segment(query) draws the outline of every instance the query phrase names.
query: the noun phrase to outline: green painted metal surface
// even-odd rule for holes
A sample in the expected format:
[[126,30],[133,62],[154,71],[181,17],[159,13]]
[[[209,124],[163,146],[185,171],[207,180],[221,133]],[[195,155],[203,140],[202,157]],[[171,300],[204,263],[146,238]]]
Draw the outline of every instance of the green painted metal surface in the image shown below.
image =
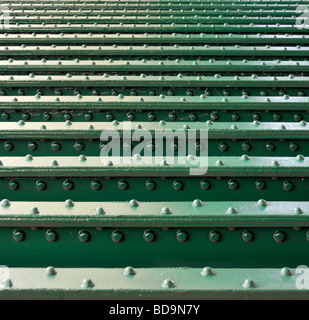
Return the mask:
[[307,299],[308,290],[300,290],[295,288],[295,284],[299,275],[296,270],[287,267],[280,269],[219,269],[207,267],[203,268],[134,268],[130,267],[110,269],[100,268],[84,268],[74,269],[49,267],[45,269],[41,268],[11,268],[11,281],[6,281],[6,288],[0,292],[1,298],[8,299],[18,297],[22,298],[47,299],[70,299],[74,298],[83,299],[87,298],[100,299],[143,299],[147,298],[182,299],[262,299],[274,298],[279,299]]
[[[309,235],[309,124],[309,36],[304,9],[309,3],[305,0],[130,0],[5,0],[1,8],[9,23],[0,29],[0,264],[9,266],[10,276],[0,280],[0,298],[207,298],[309,298],[308,289],[300,290],[296,285],[300,278],[297,266],[308,265]],[[100,141],[103,130],[117,131],[122,162],[118,163],[108,144],[110,140]],[[189,173],[200,166],[194,162],[208,148],[208,170],[195,176]],[[147,133],[149,137],[144,149],[138,150],[139,140],[127,142],[127,135]],[[183,137],[157,139],[158,130],[183,130]],[[208,140],[204,142],[202,129],[208,131]],[[163,152],[159,160],[156,152],[162,148]]]

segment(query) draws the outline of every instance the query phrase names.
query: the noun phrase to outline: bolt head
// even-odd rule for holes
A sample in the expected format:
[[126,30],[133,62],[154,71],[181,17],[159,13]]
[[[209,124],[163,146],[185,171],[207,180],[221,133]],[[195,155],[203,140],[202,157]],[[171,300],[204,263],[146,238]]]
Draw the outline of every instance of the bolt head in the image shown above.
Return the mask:
[[38,191],[42,191],[46,189],[47,185],[45,181],[39,180],[37,181],[36,182],[36,187]]
[[78,238],[80,241],[85,243],[89,241],[91,237],[89,232],[84,230],[80,230],[78,233]]
[[183,189],[183,183],[181,181],[177,180],[176,179],[173,183],[173,186],[174,190],[179,191]]
[[146,230],[143,234],[143,239],[148,242],[153,242],[155,240],[156,236],[155,232],[154,232],[151,230]]
[[176,234],[176,237],[178,241],[183,242],[187,241],[189,236],[187,232],[184,230],[178,230]]
[[228,181],[228,186],[231,190],[235,190],[238,189],[239,185],[237,181],[233,179]]
[[244,231],[243,231],[242,235],[242,239],[246,242],[251,242],[254,238],[254,234],[250,231],[246,230]]
[[118,183],[118,188],[121,190],[125,190],[129,187],[129,183],[128,182],[124,180],[120,180]]
[[50,242],[54,242],[58,240],[58,235],[56,231],[51,229],[47,230],[45,234],[46,240]]
[[155,181],[151,180],[147,180],[149,181],[146,181],[146,188],[149,190],[154,190],[156,188],[156,184]]
[[212,242],[219,242],[221,239],[221,234],[219,232],[215,231],[211,231],[209,234],[209,240]]
[[18,189],[19,188],[19,184],[18,181],[14,180],[12,180],[9,182],[9,186],[10,190],[13,190],[14,191]]
[[13,239],[18,242],[20,242],[24,240],[25,238],[25,233],[21,230],[17,229],[13,231]]
[[258,190],[262,190],[265,189],[266,185],[266,183],[262,180],[258,180],[255,182],[255,186]]
[[119,243],[123,241],[124,239],[124,234],[120,231],[116,230],[112,232],[112,239],[115,243]]
[[279,230],[278,230],[273,234],[273,238],[276,242],[280,243],[285,241],[286,239],[286,235],[283,231]]

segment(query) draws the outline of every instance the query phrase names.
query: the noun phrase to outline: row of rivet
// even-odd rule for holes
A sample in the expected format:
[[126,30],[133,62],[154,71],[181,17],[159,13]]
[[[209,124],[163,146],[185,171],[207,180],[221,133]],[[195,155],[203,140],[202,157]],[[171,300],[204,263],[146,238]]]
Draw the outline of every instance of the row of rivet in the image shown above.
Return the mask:
[[[67,179],[62,182],[63,190],[69,191],[74,189],[75,185],[73,181]],[[228,188],[231,190],[236,190],[240,187],[240,183],[234,179],[230,179],[227,183]],[[177,191],[183,190],[185,186],[184,182],[178,180],[174,180],[172,184],[173,189]],[[38,191],[44,191],[47,187],[47,182],[43,180],[38,180],[34,183]],[[101,189],[103,185],[101,181],[97,180],[93,180],[90,184],[91,190],[97,191]],[[265,181],[261,179],[257,179],[254,184],[257,190],[261,190],[265,189],[267,185]],[[127,190],[131,184],[126,180],[119,180],[117,185],[120,190]],[[200,189],[207,190],[211,189],[211,183],[208,179],[203,179],[200,183]],[[146,189],[150,190],[155,190],[158,184],[153,180],[146,180],[145,185]],[[294,189],[294,185],[291,181],[285,180],[282,184],[283,189],[286,191],[291,191]],[[10,190],[15,191],[20,188],[20,183],[16,180],[9,181],[9,186]]]
[[[78,141],[73,144],[73,148],[77,151],[82,151],[87,147],[82,141]],[[50,146],[51,150],[56,151],[60,151],[62,148],[62,144],[58,141],[53,141]],[[14,144],[9,141],[4,141],[3,147],[5,151],[12,151],[14,148]],[[225,142],[220,142],[217,148],[222,152],[226,152],[229,148],[229,144]],[[289,145],[289,151],[295,152],[299,150],[299,144],[295,142],[291,142]],[[252,148],[252,144],[249,142],[242,142],[242,150],[249,152]],[[28,149],[31,151],[36,151],[38,148],[37,142],[31,141],[28,144]],[[265,147],[268,151],[275,151],[276,145],[270,142],[266,142]],[[173,151],[177,151],[181,148],[178,143],[172,142],[170,145],[170,149]],[[132,144],[127,142],[123,144],[124,151],[132,151]],[[156,150],[156,144],[149,142],[147,145],[147,150],[152,151]],[[102,149],[102,151],[110,151],[107,149],[107,145],[100,141],[99,145],[99,149]],[[200,151],[203,149],[203,145],[199,143],[196,143],[195,146],[196,151]]]
[[[56,242],[59,238],[59,234],[54,229],[48,229],[45,233],[46,240],[50,242]],[[111,237],[112,241],[116,243],[120,243],[124,240],[125,236],[123,232],[119,230],[112,231]],[[143,239],[147,242],[154,242],[157,238],[157,234],[152,230],[146,230],[143,234]],[[285,232],[281,230],[278,230],[273,233],[273,239],[278,243],[286,241],[287,236]],[[77,235],[78,240],[85,243],[91,240],[91,236],[90,232],[84,230],[80,230]],[[185,230],[180,229],[176,233],[176,239],[180,242],[185,242],[189,240],[189,233]],[[223,239],[221,233],[215,230],[209,231],[208,237],[211,242],[219,242]],[[18,242],[24,241],[26,237],[26,233],[19,229],[13,230],[13,239]],[[254,233],[249,230],[244,230],[241,236],[242,240],[246,242],[250,242],[254,240]],[[309,230],[306,234],[306,240],[309,241]]]
[[[188,115],[181,113],[181,120],[183,120],[185,115],[191,121],[196,121],[199,119],[199,115],[195,113],[191,113]],[[178,119],[178,116],[176,112],[171,112],[167,114],[169,121],[174,121]],[[136,117],[135,113],[129,111],[126,115],[126,119],[129,121],[135,121]],[[148,121],[154,121],[157,119],[157,115],[153,112],[149,112],[146,117]],[[210,115],[210,119],[213,121],[217,121],[221,118],[218,112],[212,112]],[[105,115],[106,121],[112,121],[115,119],[115,115],[108,111]],[[1,114],[1,118],[4,122],[10,120],[11,116],[9,113],[5,112]],[[52,114],[48,112],[43,112],[43,120],[49,121],[53,118]],[[87,121],[93,120],[94,115],[90,112],[86,112],[84,115],[84,119]],[[252,120],[262,120],[262,114],[256,112],[252,114]],[[232,121],[238,121],[242,118],[238,113],[234,113],[230,115]],[[282,119],[282,115],[279,113],[273,113],[273,121],[279,121]],[[30,113],[24,112],[21,116],[23,120],[27,121],[31,119]],[[64,113],[63,116],[64,120],[72,120],[74,116],[70,113]],[[298,122],[302,120],[303,116],[297,112],[294,116],[294,121]]]
[[[210,267],[204,267],[200,273],[203,277],[210,276],[215,276],[216,274],[215,270]],[[122,274],[129,277],[134,276],[138,273],[132,266],[128,266],[123,270]],[[259,286],[253,279],[249,278],[243,282],[242,286],[245,288],[255,288]],[[174,280],[170,279],[165,279],[160,286],[163,288],[174,288],[177,286]],[[91,288],[95,287],[95,283],[90,279],[88,278],[83,280],[81,284],[81,288]],[[45,275],[49,277],[53,277],[57,275],[57,271],[54,267],[50,266],[45,269]],[[292,276],[293,274],[292,269],[285,267],[280,270],[280,276]],[[5,288],[9,288],[13,287],[13,283],[10,278],[6,278],[1,282]]]
[[[214,96],[218,97],[225,96],[231,96],[233,92],[238,93],[234,96],[236,96],[245,98],[251,95],[249,90],[241,90],[241,94],[239,93],[240,91],[235,88],[231,88],[230,90],[220,88],[216,88],[215,95],[210,89],[198,88],[184,88],[181,90],[186,90],[185,96],[198,96],[203,95],[202,98],[209,96]],[[140,92],[140,88],[136,89],[129,89],[129,95],[132,96],[146,95],[153,96],[160,96],[162,91],[166,93],[167,96],[175,96],[176,92],[172,89],[160,89],[160,93],[153,89],[149,89],[147,94],[145,88]],[[86,87],[82,90],[88,93],[83,96],[93,95],[94,96],[108,96],[109,91],[111,96],[119,96],[119,91],[111,88],[108,88],[100,93],[99,89],[95,89]],[[37,89],[32,87],[31,93],[26,89],[18,89],[16,93],[20,96],[33,96],[32,92],[36,89],[35,95],[43,96],[48,95],[54,96],[51,92],[49,94],[45,93],[42,88]],[[288,95],[289,88],[282,90],[277,91],[275,87],[269,91],[264,89],[259,92],[259,96],[277,96],[275,95],[283,96]],[[295,95],[301,97],[308,96],[308,91],[301,90],[296,93],[290,94],[291,96]],[[67,92],[65,89],[60,89],[58,88],[54,90],[54,95],[59,96],[64,95],[64,90]],[[82,94],[80,90],[72,88],[70,88],[70,94],[73,93],[76,97]],[[0,89],[0,96],[7,96],[8,94],[5,89]]]

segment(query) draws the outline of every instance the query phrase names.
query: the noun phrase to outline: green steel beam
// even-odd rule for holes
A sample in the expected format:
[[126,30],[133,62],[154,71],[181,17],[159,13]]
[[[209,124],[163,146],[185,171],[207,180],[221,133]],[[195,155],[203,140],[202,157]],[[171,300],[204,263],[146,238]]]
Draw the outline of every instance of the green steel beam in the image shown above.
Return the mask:
[[158,46],[147,45],[141,46],[104,45],[100,46],[88,45],[79,46],[73,45],[71,46],[57,45],[35,46],[31,45],[21,45],[19,46],[0,46],[0,53],[1,56],[39,56],[106,56],[110,57],[117,56],[173,56],[220,56],[224,55],[229,56],[256,57],[254,56],[289,57],[300,57],[308,55],[309,51],[309,46],[272,46],[268,45],[264,46],[241,46],[237,45],[233,46],[229,45],[225,46],[206,45],[202,46],[190,46],[176,45],[172,46],[168,45]]
[[[59,64],[59,60],[52,59],[30,60],[0,60],[0,72],[39,72],[43,71],[56,72],[76,71],[101,72],[99,71],[110,72],[120,71],[123,72],[149,72],[153,71],[160,72],[200,72],[204,71],[221,72],[230,72],[234,71],[239,72],[305,72],[309,72],[309,61],[297,60],[291,61],[285,58],[276,60],[256,59],[250,60],[246,59],[240,60],[231,60],[227,61],[222,59],[216,60],[212,59],[208,60],[191,59],[185,60],[181,60],[177,59],[173,61],[167,59],[159,60],[145,59],[144,61],[131,59],[121,60],[82,60],[78,59],[64,60]],[[185,76],[184,80],[188,79]]]
[[[309,295],[308,288],[301,282],[304,277],[301,272],[307,271],[305,267],[297,270],[286,267],[274,269],[227,269],[206,267],[202,268],[134,268],[130,266],[125,268],[106,269],[102,268],[57,268],[51,267],[45,268],[10,268],[4,271],[8,273],[4,281],[4,287],[0,292],[0,298],[5,299],[116,299],[242,299],[308,299]],[[122,312],[139,314],[139,311],[120,306],[121,310],[110,308],[115,314]],[[195,314],[193,310],[187,308],[186,313]]]
[[65,75],[51,74],[46,76],[38,75],[32,73],[28,76],[22,75],[0,75],[0,86],[4,88],[7,87],[17,87],[21,88],[26,87],[78,87],[109,87],[113,86],[120,87],[266,87],[301,87],[306,85],[309,80],[309,76],[294,76],[294,74],[286,76],[260,76],[253,74],[250,76],[222,76],[218,74],[211,76],[197,75],[199,76],[187,76],[180,74],[174,76],[168,75],[164,76],[160,75],[155,76],[146,74],[134,75],[127,74],[121,75],[111,75],[105,74],[100,76],[96,75],[73,75],[69,74]]
[[210,10],[202,9],[193,9],[189,10],[177,9],[153,10],[155,9],[136,10],[124,9],[120,10],[102,9],[58,9],[48,8],[39,10],[35,9],[11,10],[10,15],[11,17],[32,15],[44,16],[57,15],[63,14],[67,16],[82,15],[107,17],[120,16],[124,15],[127,16],[136,16],[137,14],[142,16],[151,15],[158,15],[170,17],[175,16],[184,16],[191,15],[203,17],[206,16],[220,16],[220,15],[228,17],[233,16],[237,17],[239,16],[280,17],[292,17],[296,18],[295,14],[295,10],[256,10],[252,9],[248,10],[244,9],[221,10],[215,9]]
[[166,176],[181,177],[188,176],[193,169],[195,175],[226,177],[236,176],[243,177],[247,176],[262,177],[305,177],[309,176],[309,160],[301,155],[293,157],[249,157],[245,155],[237,157],[209,157],[204,160],[205,164],[197,157],[165,157],[161,159],[160,157],[122,157],[121,163],[116,163],[118,157],[94,156],[86,157],[82,155],[78,157],[42,157],[38,156],[22,157],[1,157],[1,161],[0,172],[3,177],[29,177],[38,176],[63,177],[67,176],[76,177],[103,176],[108,177],[115,176],[158,177]]
[[[192,110],[269,110],[289,110],[294,109],[293,111],[307,110],[309,98],[305,97],[274,96],[264,97],[257,96],[227,97],[201,95],[201,97],[183,96],[167,96],[163,95],[157,96],[124,96],[121,94],[118,96],[100,96],[102,97],[77,95],[76,97],[68,96],[41,96],[38,94],[35,96],[2,96],[0,102],[0,109],[18,109],[30,110],[40,109],[44,110],[57,108],[58,110],[65,109],[77,110],[84,109],[115,109],[120,110],[124,109],[145,110],[185,110],[189,108]],[[306,125],[303,121],[300,125]]]
[[0,44],[18,44],[22,43],[47,44],[53,43],[72,44],[81,44],[94,43],[102,45],[108,43],[116,43],[120,44],[125,43],[140,43],[144,44],[149,43],[174,43],[181,44],[186,43],[195,44],[200,43],[204,44],[217,43],[227,44],[231,43],[252,44],[278,44],[285,45],[294,44],[301,45],[309,43],[309,35],[291,34],[279,34],[275,35],[271,34],[239,34],[235,33],[210,34],[203,33],[199,34],[173,33],[174,34],[162,33],[129,34],[121,32],[116,34],[87,34],[61,33],[57,34],[49,33],[25,33],[21,34],[7,33],[0,33]]
[[[264,32],[283,33],[293,32],[302,33],[307,33],[307,29],[303,28],[297,29],[294,24],[252,24],[254,23],[246,24],[203,24],[199,23],[195,24],[152,24],[148,23],[144,24],[110,24],[92,23],[78,24],[72,23],[60,24],[35,23],[31,24],[24,23],[20,24],[14,24],[10,25],[10,32],[33,32],[46,32],[53,33],[68,32],[75,33],[77,29],[84,33],[95,32],[100,33],[104,32],[108,33],[119,32],[123,32],[123,30],[134,33],[147,32],[206,32],[210,33],[217,32],[227,33],[232,32],[243,33],[254,32]],[[8,29],[2,28],[0,32],[6,32]]]
[[275,202],[262,199],[255,202],[227,201],[213,202],[204,202],[198,199],[190,202],[179,201],[175,202],[141,202],[134,199],[126,202],[79,202],[68,199],[63,202],[52,201],[38,202],[20,202],[3,199],[0,208],[0,227],[107,227],[209,227],[309,227],[309,202]]
[[176,132],[176,130],[185,130],[186,136],[190,129],[196,131],[196,136],[200,137],[200,130],[208,130],[208,139],[252,139],[256,140],[263,139],[309,139],[309,126],[304,122],[300,123],[272,122],[260,122],[255,121],[250,123],[245,122],[241,122],[236,125],[232,125],[228,122],[209,122],[205,123],[199,122],[188,123],[178,122],[167,122],[163,121],[155,122],[127,122],[126,124],[117,121],[109,122],[70,122],[72,121],[46,123],[38,122],[25,122],[21,120],[17,123],[7,122],[1,123],[0,128],[1,139],[30,139],[28,138],[60,139],[64,140],[69,139],[99,139],[103,130],[111,131],[117,131],[121,138],[125,134],[132,134],[137,130],[144,131],[148,131],[153,135],[157,132],[158,136],[160,131],[169,130]]
[[68,23],[98,23],[102,24],[107,23],[149,23],[153,24],[162,22],[162,19],[165,24],[170,23],[181,23],[185,20],[186,23],[204,23],[208,24],[213,23],[223,23],[234,24],[245,23],[268,24],[282,23],[287,24],[295,23],[296,17],[246,17],[248,16],[240,17],[196,17],[192,16],[180,17],[171,17],[151,16],[147,17],[138,15],[131,17],[120,16],[116,17],[112,16],[108,17],[94,16],[86,16],[80,15],[75,17],[57,14],[53,16],[39,16],[35,15],[19,17],[11,17],[10,23],[14,24],[25,23],[37,23],[41,21],[48,24],[53,23],[62,23],[64,20]]
[[[272,3],[268,4],[252,3],[250,0],[250,3],[242,3],[238,4],[228,3],[229,4],[221,3],[192,3],[194,4],[186,3],[176,3],[168,4],[152,3],[151,6],[152,9],[211,9],[215,8],[230,9],[240,9],[245,8],[273,10],[278,9],[278,10],[283,9],[291,10],[293,8],[297,8],[299,4],[297,3],[288,3],[284,4]],[[34,7],[38,9],[53,8],[51,9],[60,8],[73,9],[78,8],[89,9],[93,9],[93,4],[76,3],[72,4],[51,3],[29,3],[25,2],[21,3],[19,2],[17,3],[7,4],[10,10],[29,8]],[[145,3],[135,3],[119,2],[109,3],[108,6],[109,9],[117,9],[121,8],[132,9],[145,9],[149,8],[148,1],[143,2]],[[107,4],[103,3],[96,3],[96,8],[105,8]]]

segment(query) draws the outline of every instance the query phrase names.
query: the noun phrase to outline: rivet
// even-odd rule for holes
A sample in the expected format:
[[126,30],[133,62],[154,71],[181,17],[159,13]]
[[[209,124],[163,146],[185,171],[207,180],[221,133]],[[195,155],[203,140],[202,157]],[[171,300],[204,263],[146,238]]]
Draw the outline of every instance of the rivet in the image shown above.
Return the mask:
[[33,156],[29,154],[25,156],[25,160],[28,161],[32,161],[33,160]]
[[246,230],[242,232],[242,239],[246,242],[251,242],[254,238],[254,234],[250,231]]
[[103,208],[101,207],[99,207],[95,209],[95,214],[101,215],[106,213],[105,212]]
[[13,284],[11,280],[12,279],[7,278],[5,280],[4,278],[1,282],[5,288],[9,288],[13,286]]
[[215,275],[215,274],[214,270],[210,267],[204,267],[201,273],[202,276],[211,276]]
[[79,157],[79,161],[82,162],[87,160],[87,157],[84,155],[80,155]]
[[294,209],[294,213],[297,214],[303,214],[303,210],[299,207],[297,207]]
[[92,280],[90,279],[84,279],[82,282],[81,287],[86,289],[87,288],[93,288],[94,286],[94,284]]
[[231,207],[230,206],[227,210],[227,213],[230,214],[236,214],[237,212],[237,210],[235,208]]
[[13,190],[14,191],[18,189],[19,188],[19,184],[18,181],[14,180],[12,180],[9,182],[9,186],[10,190]]
[[162,214],[171,214],[171,210],[167,207],[163,207],[161,211]]
[[58,237],[58,235],[56,231],[51,229],[50,229],[48,230],[47,230],[45,234],[46,240],[50,242],[54,242],[57,241]]
[[187,241],[189,236],[187,232],[184,230],[178,230],[176,234],[176,237],[178,241],[183,242]]
[[231,190],[235,190],[238,189],[239,185],[239,184],[236,180],[232,179],[228,181],[228,186]]
[[50,266],[46,268],[45,272],[46,276],[53,276],[57,274],[57,273],[54,267]]
[[279,166],[279,162],[275,160],[273,160],[272,163],[273,166]]
[[262,199],[259,199],[257,203],[259,207],[260,206],[267,206],[267,204],[266,200]]
[[294,152],[298,151],[299,147],[299,145],[295,142],[291,142],[289,146],[289,149],[293,152]]
[[221,160],[217,160],[219,161],[216,161],[216,166],[223,166],[224,164],[225,163]]
[[132,207],[138,207],[139,204],[138,204],[137,200],[133,199],[129,201],[129,206]]
[[241,158],[241,160],[250,160],[250,159],[248,155],[242,155]]
[[299,154],[299,155],[296,156],[296,160],[299,161],[304,161],[305,157],[304,159],[304,156]]
[[214,231],[210,231],[209,236],[209,240],[213,242],[219,242],[221,238],[221,234],[219,232],[212,230]]
[[252,279],[246,279],[243,284],[242,286],[245,288],[254,288],[258,287],[258,286],[254,280]]
[[24,240],[25,238],[25,233],[21,230],[16,229],[16,230],[13,231],[13,239],[18,242],[20,242]]
[[36,181],[36,187],[38,191],[42,191],[46,189],[47,185],[46,182],[42,181],[43,180],[40,180]]
[[129,266],[125,268],[123,272],[123,275],[128,276],[135,275],[136,273],[136,272],[132,266]]
[[10,201],[7,199],[3,199],[1,202],[1,206],[4,207],[9,207],[10,205]]
[[91,237],[89,232],[88,232],[84,230],[80,230],[78,233],[78,238],[80,241],[85,243],[89,241]]
[[97,180],[93,180],[92,182],[91,180],[91,189],[95,191],[96,191],[100,190],[102,186],[101,182]]
[[173,181],[173,186],[174,190],[178,191],[183,189],[183,185],[184,186],[182,182],[178,180],[174,180],[176,181]]
[[30,210],[30,214],[39,214],[39,211],[37,207],[31,207]]
[[156,183],[154,181],[150,180],[146,181],[146,185],[145,183],[147,189],[150,190],[154,190],[156,187]]
[[124,240],[124,236],[122,232],[117,230],[116,230],[112,232],[112,236],[111,236],[113,241],[116,243],[119,243],[123,241]]
[[292,276],[293,274],[292,270],[291,269],[287,267],[283,267],[280,272],[280,275],[285,276]]
[[63,188],[68,191],[73,189],[74,187],[74,183],[70,180],[65,180],[63,183]]
[[14,146],[11,142],[7,141],[4,143],[4,150],[8,151],[12,151],[14,148]]
[[197,199],[195,199],[192,204],[193,207],[198,207],[203,206],[203,204],[201,200]]
[[162,287],[165,288],[172,288],[176,287],[176,286],[173,280],[169,279],[165,279],[162,284]]
[[148,242],[153,242],[155,240],[156,236],[155,232],[151,230],[146,230],[143,234],[143,239]]
[[163,160],[160,162],[160,166],[167,166],[168,164],[167,160]]
[[107,160],[104,164],[104,166],[109,167],[113,166],[113,162],[109,160]]
[[223,142],[224,143],[220,143],[219,146],[219,150],[223,152],[226,152],[228,149],[228,144]]
[[292,182],[286,181],[284,181],[283,184],[283,189],[286,191],[292,191],[294,187]]
[[285,241],[286,237],[286,234],[282,231],[279,230],[277,231],[273,234],[273,238],[276,242],[280,243]]
[[121,190],[125,190],[129,187],[129,183],[125,180],[120,180],[118,183],[118,188]]
[[50,164],[52,166],[58,166],[58,162],[56,160],[52,160]]
[[70,199],[67,199],[65,202],[65,206],[68,207],[73,207],[74,206],[74,202]]
[[275,145],[272,143],[266,143],[266,149],[269,151],[274,151],[275,149]]

